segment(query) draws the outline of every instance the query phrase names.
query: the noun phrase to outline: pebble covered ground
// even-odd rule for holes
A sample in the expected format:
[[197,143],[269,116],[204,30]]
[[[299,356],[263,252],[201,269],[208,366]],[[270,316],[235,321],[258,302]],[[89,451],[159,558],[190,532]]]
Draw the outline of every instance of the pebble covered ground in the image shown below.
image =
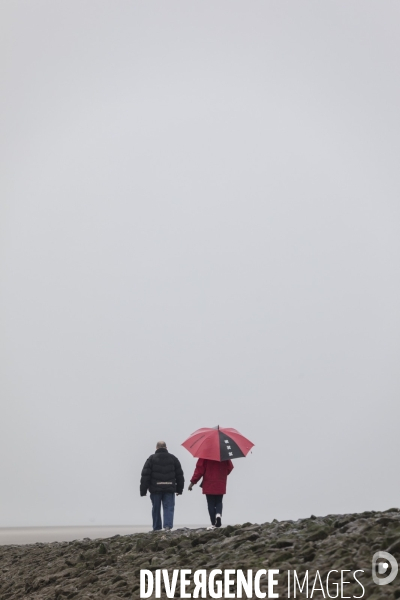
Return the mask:
[[[277,589],[281,597],[287,597],[287,571],[296,569],[300,577],[308,570],[312,576],[308,586],[310,595],[314,575],[318,569],[323,580],[330,569],[365,569],[360,580],[365,588],[364,598],[371,600],[387,598],[400,598],[400,574],[390,585],[380,586],[373,583],[371,576],[371,558],[375,551],[388,551],[400,562],[400,508],[382,512],[370,511],[358,514],[332,515],[297,520],[266,523],[261,525],[248,523],[207,531],[203,529],[182,529],[169,532],[141,533],[113,538],[44,544],[0,546],[0,600],[56,600],[70,598],[85,600],[139,598],[139,569],[169,569],[207,569],[279,569],[283,576]],[[360,595],[362,589],[354,582],[345,586],[347,596]],[[267,577],[261,579],[261,589],[267,591]],[[315,591],[312,598],[324,598],[322,591]],[[305,588],[297,597],[306,599]]]

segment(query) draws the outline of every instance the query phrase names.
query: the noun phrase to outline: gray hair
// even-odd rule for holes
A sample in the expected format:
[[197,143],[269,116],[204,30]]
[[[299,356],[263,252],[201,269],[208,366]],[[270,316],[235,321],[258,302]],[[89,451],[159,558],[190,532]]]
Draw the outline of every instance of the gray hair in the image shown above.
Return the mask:
[[166,448],[166,443],[163,441],[158,441],[156,445],[156,449],[162,448]]

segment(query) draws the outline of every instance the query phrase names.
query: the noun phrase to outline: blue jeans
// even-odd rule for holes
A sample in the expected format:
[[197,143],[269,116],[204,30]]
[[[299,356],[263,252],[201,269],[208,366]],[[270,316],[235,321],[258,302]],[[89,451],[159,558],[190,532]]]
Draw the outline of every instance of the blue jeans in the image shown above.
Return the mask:
[[152,505],[153,530],[162,530],[161,509],[161,503],[163,507],[163,514],[164,528],[168,527],[172,529],[173,525],[174,510],[175,504],[175,494],[170,492],[158,492],[154,493],[150,493],[150,497]]

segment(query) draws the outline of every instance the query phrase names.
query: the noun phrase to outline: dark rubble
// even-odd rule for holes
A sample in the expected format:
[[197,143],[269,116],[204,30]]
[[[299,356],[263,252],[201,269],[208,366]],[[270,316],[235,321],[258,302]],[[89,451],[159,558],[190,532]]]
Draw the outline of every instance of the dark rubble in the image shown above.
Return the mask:
[[[361,580],[366,590],[364,599],[400,598],[400,573],[394,582],[386,586],[376,586],[371,579],[371,561],[373,553],[379,550],[389,551],[400,562],[400,509],[392,509],[384,512],[371,511],[358,514],[332,515],[289,521],[229,526],[211,531],[182,529],[176,531],[116,536],[112,538],[19,546],[15,545],[0,546],[0,600],[57,600],[69,598],[84,600],[139,598],[139,569],[193,569],[265,569],[274,568],[284,572],[278,588],[281,597],[287,597],[286,571],[295,569],[300,576],[307,570],[313,576],[318,569],[322,577],[331,569],[365,569]],[[347,595],[360,594],[360,587],[355,584],[346,586]],[[323,598],[322,592],[314,592],[314,598]],[[267,590],[266,577],[262,582],[262,589]],[[297,597],[305,598],[304,592]]]

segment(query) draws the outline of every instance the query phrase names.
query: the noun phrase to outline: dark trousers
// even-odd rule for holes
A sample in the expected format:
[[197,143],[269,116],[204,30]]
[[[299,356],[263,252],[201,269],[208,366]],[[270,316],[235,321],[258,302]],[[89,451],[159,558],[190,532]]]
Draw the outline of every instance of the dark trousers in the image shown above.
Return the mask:
[[175,501],[175,494],[171,492],[159,492],[155,493],[151,493],[150,497],[152,505],[153,530],[162,530],[161,504],[163,508],[163,514],[164,528],[169,526],[172,530],[173,524]]
[[215,526],[216,515],[218,514],[222,515],[223,501],[223,495],[214,495],[206,494],[207,501],[209,514],[210,516],[211,524]]

